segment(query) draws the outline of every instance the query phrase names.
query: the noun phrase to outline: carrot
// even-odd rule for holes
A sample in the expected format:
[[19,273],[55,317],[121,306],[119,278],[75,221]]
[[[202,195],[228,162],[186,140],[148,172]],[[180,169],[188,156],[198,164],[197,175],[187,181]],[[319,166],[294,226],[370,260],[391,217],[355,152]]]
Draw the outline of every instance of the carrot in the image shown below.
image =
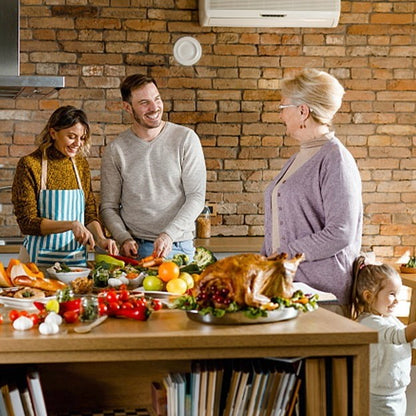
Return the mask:
[[152,260],[146,261],[145,261],[142,263],[142,267],[146,268],[157,265],[155,264],[155,260],[153,258]]
[[126,278],[129,279],[136,279],[134,278],[138,277],[139,274],[135,272],[130,272],[126,274]]
[[147,262],[152,261],[155,257],[152,255],[150,255],[142,259],[143,262]]
[[162,258],[152,258],[152,259],[148,261],[144,261],[142,264],[142,267],[148,267],[157,266],[163,263],[164,259]]

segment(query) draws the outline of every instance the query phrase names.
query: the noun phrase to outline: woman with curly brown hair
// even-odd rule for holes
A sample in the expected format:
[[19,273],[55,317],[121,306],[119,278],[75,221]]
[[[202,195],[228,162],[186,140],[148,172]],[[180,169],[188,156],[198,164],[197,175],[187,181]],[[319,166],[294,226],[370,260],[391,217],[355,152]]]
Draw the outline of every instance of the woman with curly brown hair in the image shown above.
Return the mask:
[[18,224],[25,237],[20,255],[21,261],[30,261],[44,267],[52,265],[56,262],[63,262],[70,266],[86,265],[87,255],[86,246],[98,246],[112,254],[119,253],[116,244],[113,240],[106,238],[98,218],[98,211],[92,190],[89,166],[85,157],[90,146],[90,128],[85,112],[72,106],[64,106],[59,108],[52,114],[43,130],[37,139],[38,148],[30,154],[20,159],[17,166],[12,189],[12,200]]

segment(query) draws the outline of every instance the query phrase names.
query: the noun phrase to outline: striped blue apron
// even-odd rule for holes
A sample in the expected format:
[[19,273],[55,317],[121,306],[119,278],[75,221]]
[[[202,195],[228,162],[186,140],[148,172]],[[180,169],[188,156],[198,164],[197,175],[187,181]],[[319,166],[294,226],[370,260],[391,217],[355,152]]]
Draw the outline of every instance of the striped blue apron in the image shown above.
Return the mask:
[[[86,247],[77,242],[71,230],[65,232],[61,233],[45,235],[27,235],[24,240],[23,245],[27,250],[30,257],[30,261],[35,263],[39,266],[50,266],[57,262],[63,262],[69,266],[86,266],[87,252]],[[77,168],[74,159],[71,158],[79,189],[69,190],[47,190],[47,157],[43,154],[41,169],[41,186],[38,201],[38,206],[40,217],[58,221],[72,221],[77,220],[84,225],[85,204],[85,200],[81,182]]]

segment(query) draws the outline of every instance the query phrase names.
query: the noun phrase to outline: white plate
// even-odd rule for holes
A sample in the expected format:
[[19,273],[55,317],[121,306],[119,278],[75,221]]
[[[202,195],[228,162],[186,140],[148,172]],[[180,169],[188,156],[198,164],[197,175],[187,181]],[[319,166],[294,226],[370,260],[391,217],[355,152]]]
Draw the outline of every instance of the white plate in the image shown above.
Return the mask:
[[32,311],[30,310],[39,310],[34,306],[33,302],[40,302],[45,303],[50,300],[56,298],[55,296],[33,299],[24,299],[16,298],[5,296],[0,296],[0,304],[6,307],[15,309]]
[[74,279],[82,277],[86,277],[90,274],[91,270],[91,269],[83,267],[68,267],[72,270],[76,270],[78,271],[70,272],[56,272],[54,268],[52,267],[51,267],[47,269],[48,274],[52,277],[61,281],[66,284],[68,284],[74,280]]
[[177,62],[183,65],[187,66],[191,66],[198,62],[202,55],[202,49],[199,41],[192,37],[183,37],[177,40],[174,46],[173,50],[173,54]]
[[146,296],[153,298],[158,299],[164,302],[165,304],[170,305],[174,302],[175,299],[183,295],[181,295],[170,293],[166,291],[147,291],[142,287],[140,287],[131,291],[134,293],[142,293]]
[[216,317],[210,314],[201,315],[197,310],[190,311],[186,311],[187,316],[192,320],[202,323],[219,325],[246,324],[256,324],[276,322],[292,319],[298,317],[299,311],[294,308],[279,308],[279,309],[267,312],[267,317],[263,317],[251,318],[246,316],[243,311],[226,313],[223,317]]

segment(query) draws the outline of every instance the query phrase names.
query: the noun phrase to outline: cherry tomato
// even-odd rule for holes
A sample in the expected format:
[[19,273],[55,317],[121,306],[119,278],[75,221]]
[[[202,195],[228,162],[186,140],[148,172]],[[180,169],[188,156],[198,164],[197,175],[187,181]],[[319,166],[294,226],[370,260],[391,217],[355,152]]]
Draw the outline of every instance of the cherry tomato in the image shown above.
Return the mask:
[[147,305],[147,299],[143,297],[136,299],[136,303],[137,307],[146,307]]
[[163,308],[163,306],[162,302],[158,299],[153,299],[152,302],[152,307],[154,311],[157,311]]
[[114,315],[115,314],[120,310],[120,306],[118,302],[114,301],[115,302],[112,302],[107,305],[108,307],[108,312],[110,315]]
[[29,312],[25,310],[21,310],[20,312],[20,316],[30,317],[29,316]]
[[14,322],[17,318],[21,316],[20,313],[20,311],[14,309],[9,312],[9,318],[11,322]]
[[34,325],[38,325],[40,321],[40,318],[38,314],[37,313],[33,313],[29,315],[29,318],[32,320],[33,324]]
[[124,302],[128,300],[130,296],[130,295],[128,290],[121,290],[119,293],[119,300],[120,300]]
[[132,303],[133,302],[130,302],[126,301],[121,304],[121,309],[127,310],[129,309],[133,309],[134,307]]
[[107,301],[106,296],[106,292],[103,292],[98,295],[98,303],[101,304],[106,303]]
[[79,317],[79,312],[75,310],[69,310],[65,312],[64,312],[63,316],[66,323],[74,323],[78,321]]
[[112,290],[113,291],[109,291],[106,295],[106,299],[108,303],[116,302],[118,299],[118,293],[117,295],[116,291]]
[[2,324],[4,320],[3,316],[4,315],[0,314],[0,324]]
[[99,314],[100,316],[108,314],[108,307],[107,305],[103,303],[99,303]]

